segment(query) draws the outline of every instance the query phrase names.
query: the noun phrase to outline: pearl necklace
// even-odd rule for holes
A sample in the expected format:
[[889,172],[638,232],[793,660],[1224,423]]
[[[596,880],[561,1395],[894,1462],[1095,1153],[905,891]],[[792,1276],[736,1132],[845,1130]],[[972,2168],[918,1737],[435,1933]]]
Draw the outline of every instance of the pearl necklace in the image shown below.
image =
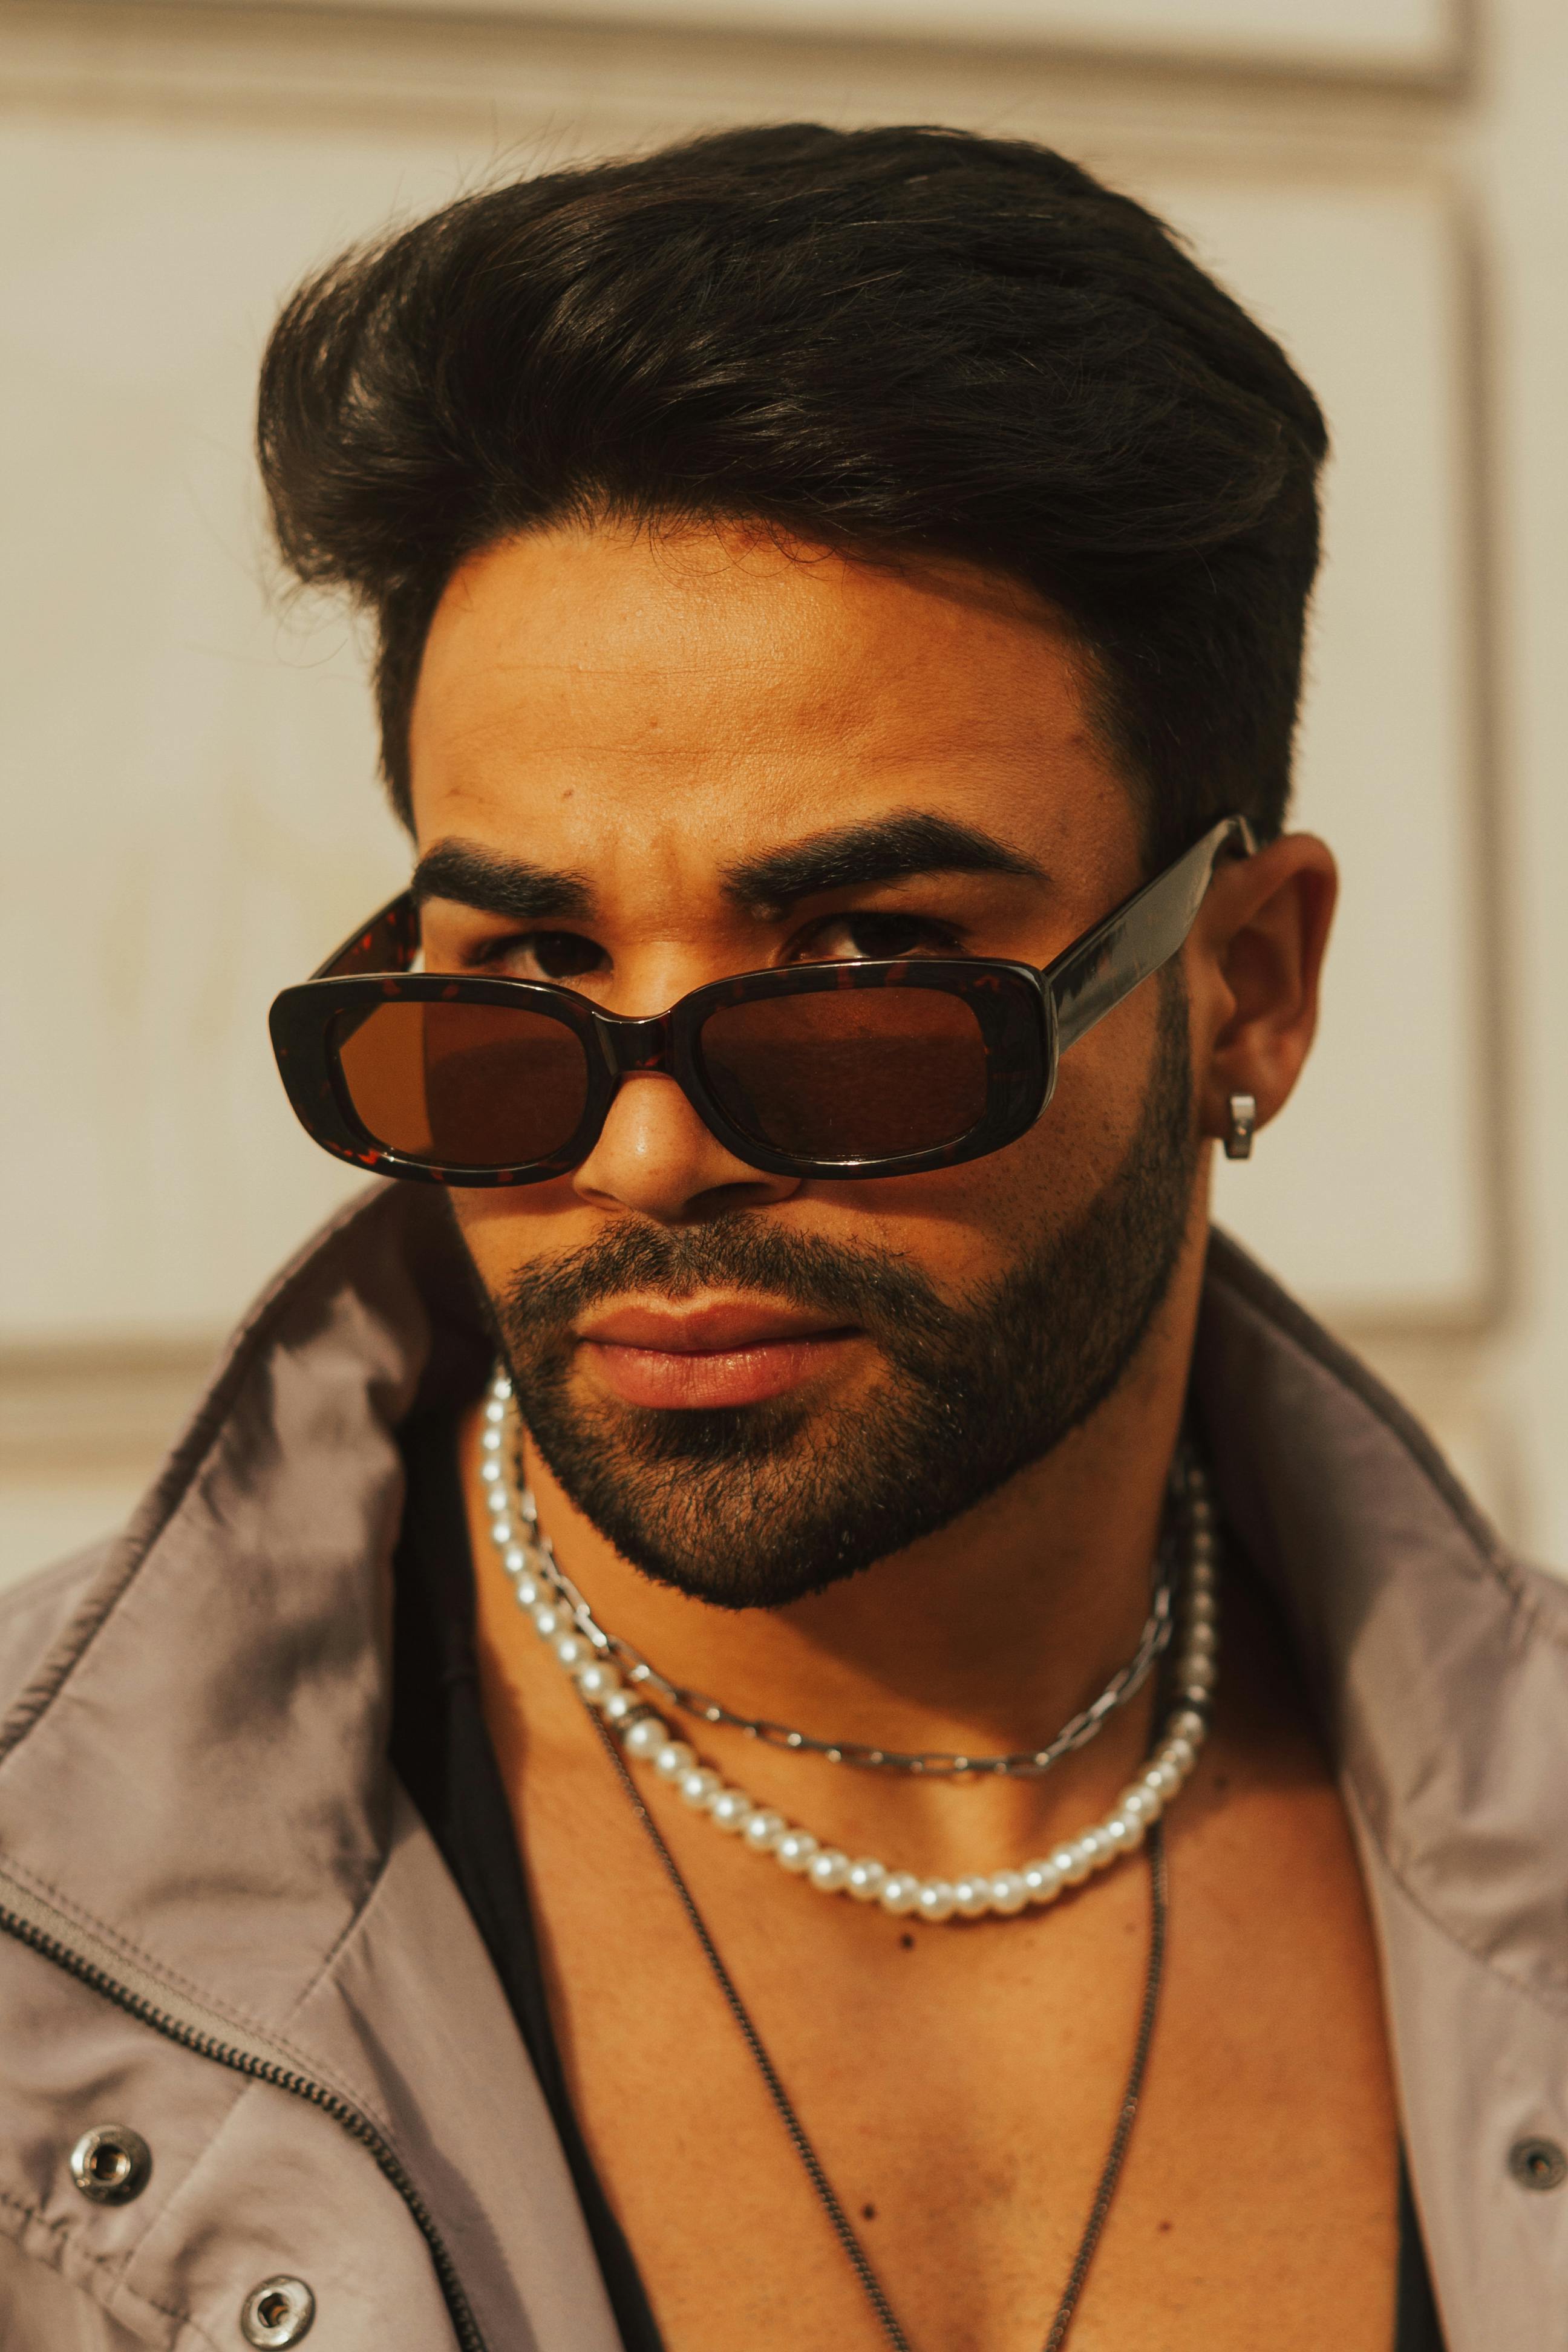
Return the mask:
[[826,1895],[844,1893],[890,1914],[936,1924],[957,1917],[1011,1916],[1049,1902],[1138,1848],[1191,1774],[1208,1729],[1217,1664],[1216,1548],[1212,1505],[1203,1467],[1190,1451],[1182,1458],[1181,1485],[1186,1549],[1172,1705],[1146,1765],[1100,1821],[1019,1868],[966,1875],[952,1882],[890,1868],[873,1857],[852,1859],[757,1801],[705,1763],[625,1679],[610,1657],[615,1639],[601,1630],[559,1570],[527,1490],[509,1491],[502,1452],[512,1389],[505,1372],[496,1374],[484,1411],[480,1471],[494,1543],[517,1600],[585,1704],[619,1739],[625,1754],[646,1763],[714,1827]]

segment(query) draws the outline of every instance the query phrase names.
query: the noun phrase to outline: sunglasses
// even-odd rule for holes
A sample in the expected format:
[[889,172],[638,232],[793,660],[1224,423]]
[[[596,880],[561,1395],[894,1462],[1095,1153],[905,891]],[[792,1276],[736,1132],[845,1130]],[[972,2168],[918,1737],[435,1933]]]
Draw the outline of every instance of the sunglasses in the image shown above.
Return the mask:
[[641,1018],[604,1012],[574,989],[550,982],[412,971],[420,946],[418,908],[410,891],[391,901],[305,982],[281,992],[269,1013],[273,1048],[292,1108],[313,1140],[333,1155],[392,1177],[472,1188],[547,1181],[579,1166],[593,1150],[623,1080],[654,1073],[674,1079],[713,1135],[742,1162],[775,1174],[848,1181],[910,1173],[979,1159],[1019,1139],[1050,1102],[1060,1054],[1183,947],[1219,859],[1255,849],[1247,820],[1234,814],[1215,824],[1193,847],[1042,970],[1012,961],[927,956],[799,964],[724,979],[694,990],[660,1015]]

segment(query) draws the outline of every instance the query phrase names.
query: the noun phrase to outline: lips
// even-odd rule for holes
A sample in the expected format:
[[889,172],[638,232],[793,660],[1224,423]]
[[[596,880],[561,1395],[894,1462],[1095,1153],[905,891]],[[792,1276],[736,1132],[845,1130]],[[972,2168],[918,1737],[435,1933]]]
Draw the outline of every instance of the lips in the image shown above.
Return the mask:
[[718,1301],[689,1307],[621,1307],[588,1318],[577,1334],[582,1361],[623,1403],[661,1409],[718,1409],[763,1402],[821,1372],[859,1333],[852,1327],[827,1324],[822,1318],[763,1303]]

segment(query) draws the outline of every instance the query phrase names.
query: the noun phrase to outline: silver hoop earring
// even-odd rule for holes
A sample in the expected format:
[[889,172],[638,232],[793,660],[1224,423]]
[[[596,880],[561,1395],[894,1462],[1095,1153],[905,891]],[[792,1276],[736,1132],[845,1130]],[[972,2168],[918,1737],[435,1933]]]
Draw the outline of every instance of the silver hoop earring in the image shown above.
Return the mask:
[[1224,1139],[1225,1155],[1230,1160],[1238,1160],[1250,1159],[1257,1119],[1257,1101],[1251,1094],[1235,1093],[1228,1097],[1228,1126]]

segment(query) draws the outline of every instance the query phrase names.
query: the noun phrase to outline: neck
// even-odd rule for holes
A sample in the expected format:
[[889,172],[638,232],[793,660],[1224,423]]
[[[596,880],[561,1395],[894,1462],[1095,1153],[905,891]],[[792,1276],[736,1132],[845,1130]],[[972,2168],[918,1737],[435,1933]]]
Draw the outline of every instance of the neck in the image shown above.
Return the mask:
[[[637,1648],[670,1680],[712,1696],[734,1713],[788,1724],[814,1737],[904,1750],[983,1755],[1037,1748],[1088,1703],[1131,1654],[1145,1620],[1173,1454],[1179,1435],[1202,1267],[1201,1240],[1185,1253],[1162,1311],[1120,1386],[1071,1437],[943,1530],[819,1593],[775,1610],[722,1611],[649,1580],[619,1555],[557,1484],[530,1443],[524,1458],[543,1531],[602,1625]],[[958,1793],[969,1844],[983,1809],[1004,1843],[1046,1834],[1061,1807],[1074,1814],[1112,1794],[1135,1768],[1149,1734],[1153,1692],[1149,1685],[1086,1749],[1040,1781],[995,1782],[958,1792],[940,1782],[900,1786],[900,1812],[906,1827],[916,1790],[937,1820]],[[805,1759],[765,1752],[736,1732],[681,1721],[678,1727],[722,1769],[800,1811],[845,1801]],[[853,1779],[856,1809],[881,1811],[888,1776],[830,1771],[834,1783]]]

